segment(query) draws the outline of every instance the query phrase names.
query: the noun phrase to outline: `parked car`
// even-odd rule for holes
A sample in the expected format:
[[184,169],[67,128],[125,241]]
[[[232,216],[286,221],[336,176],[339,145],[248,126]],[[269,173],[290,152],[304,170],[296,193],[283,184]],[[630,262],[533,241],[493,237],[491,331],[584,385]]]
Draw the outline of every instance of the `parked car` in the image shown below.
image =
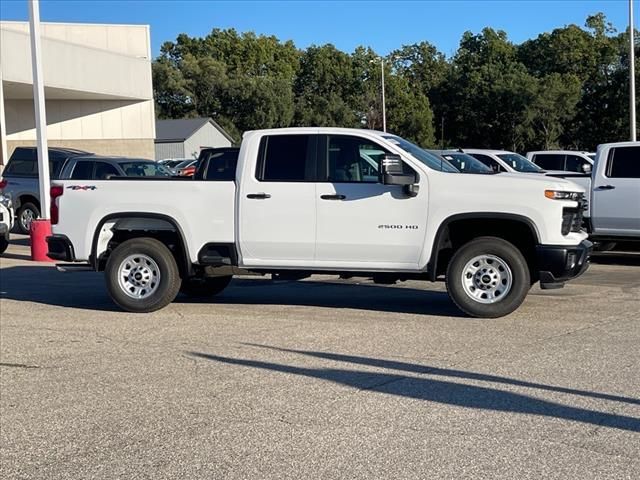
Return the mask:
[[195,172],[197,164],[197,159],[188,159],[190,160],[185,160],[179,164],[174,168],[178,176],[183,176],[192,177]]
[[[115,303],[129,312],[151,312],[172,302],[180,290],[189,295],[208,296],[221,292],[236,274],[270,274],[297,280],[317,273],[370,277],[385,284],[408,279],[445,280],[452,300],[463,312],[476,317],[498,317],[514,311],[523,301],[533,283],[539,281],[543,288],[557,288],[586,270],[591,245],[581,228],[583,189],[568,181],[544,176],[502,175],[466,175],[405,139],[387,133],[355,129],[314,127],[251,131],[244,134],[234,178],[215,182],[196,181],[176,182],[137,180],[57,181],[51,188],[53,235],[47,239],[50,258],[105,272],[108,292]],[[379,161],[377,181],[371,181],[362,173],[370,163],[361,152]]]
[[178,159],[166,159],[158,161],[158,163],[164,166],[171,171],[174,175],[178,174],[176,167],[180,164],[186,161],[190,161],[193,159],[187,159],[182,158]]
[[472,156],[496,172],[527,173],[536,173],[543,174],[547,172],[526,158],[514,152],[500,150],[478,149],[465,149],[461,151]]
[[454,150],[427,150],[430,152],[442,158],[458,169],[461,173],[468,173],[485,174],[498,173],[491,168],[469,154]]
[[10,238],[10,232],[13,226],[14,220],[14,214],[11,196],[8,194],[0,194],[0,254],[4,253],[8,247]]
[[87,156],[87,157],[79,156],[68,160],[59,176],[59,179],[86,180],[106,180],[115,177],[172,177],[171,172],[165,167],[152,160],[118,157]]
[[585,174],[590,174],[594,163],[596,153],[560,150],[551,150],[547,151],[534,151],[526,153],[526,158],[543,169],[549,171],[564,171]]
[[[40,197],[38,179],[38,170],[37,151],[36,147],[17,147],[11,156],[2,174],[2,179],[0,183],[0,191],[11,195],[16,215],[16,228],[19,233],[28,234],[32,220],[40,217]],[[50,147],[48,151],[50,176],[52,180],[58,179],[64,165],[68,159],[81,155],[85,156],[93,154],[84,151],[66,148]]]

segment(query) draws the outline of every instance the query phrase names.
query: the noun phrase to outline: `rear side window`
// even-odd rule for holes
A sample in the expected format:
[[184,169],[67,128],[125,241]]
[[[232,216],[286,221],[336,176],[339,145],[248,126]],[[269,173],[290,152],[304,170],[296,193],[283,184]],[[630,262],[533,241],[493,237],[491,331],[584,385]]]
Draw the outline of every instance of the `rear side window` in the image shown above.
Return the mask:
[[536,154],[533,158],[533,162],[537,165],[543,169],[548,170],[565,170],[565,154]]
[[235,181],[236,169],[239,151],[226,151],[224,152],[216,152],[211,154],[208,160],[206,171],[204,175],[204,179],[210,181]]
[[607,167],[607,177],[614,178],[640,178],[640,147],[617,147],[612,149],[609,156]]
[[315,166],[314,157],[316,148],[312,148],[313,141],[311,135],[273,135],[262,138],[259,151],[259,161],[257,165],[256,177],[259,181],[272,182],[294,182],[313,181]]
[[71,177],[72,180],[89,180],[93,179],[93,173],[94,161],[78,161],[75,165],[72,172]]
[[[4,172],[4,176],[29,177],[38,177],[37,149],[33,148],[17,148],[14,152]],[[58,179],[66,158],[57,156],[54,152],[50,152],[49,157],[49,170],[51,179]]]

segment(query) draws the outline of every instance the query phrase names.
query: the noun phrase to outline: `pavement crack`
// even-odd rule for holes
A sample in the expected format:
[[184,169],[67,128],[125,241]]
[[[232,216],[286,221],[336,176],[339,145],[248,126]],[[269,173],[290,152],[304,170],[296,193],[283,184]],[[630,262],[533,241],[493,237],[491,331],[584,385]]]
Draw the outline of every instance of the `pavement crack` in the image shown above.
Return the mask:
[[18,363],[12,363],[0,362],[0,366],[5,367],[15,368],[30,369],[38,369],[42,368],[42,367],[38,365],[34,365]]

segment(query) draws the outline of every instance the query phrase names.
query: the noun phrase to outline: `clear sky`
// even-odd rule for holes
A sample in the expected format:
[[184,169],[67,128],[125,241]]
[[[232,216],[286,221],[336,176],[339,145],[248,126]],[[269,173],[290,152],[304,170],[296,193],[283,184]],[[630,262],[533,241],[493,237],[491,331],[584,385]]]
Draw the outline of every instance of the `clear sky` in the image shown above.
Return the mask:
[[[426,40],[434,44],[447,55],[453,54],[464,31],[478,32],[486,26],[505,30],[512,41],[519,43],[542,32],[573,23],[583,26],[587,15],[602,11],[618,30],[625,30],[628,24],[628,0],[516,0],[374,1],[369,0],[353,1],[218,1],[140,0],[120,1],[98,0],[41,0],[41,20],[56,22],[119,23],[150,24],[153,54],[157,56],[162,42],[175,39],[180,32],[194,36],[204,36],[214,28],[234,28],[241,32],[247,31],[276,36],[282,40],[292,39],[299,48],[315,44],[332,43],[344,51],[351,52],[358,45],[372,46],[377,53],[386,54],[402,45]],[[5,20],[28,20],[27,0],[0,0],[0,19]]]

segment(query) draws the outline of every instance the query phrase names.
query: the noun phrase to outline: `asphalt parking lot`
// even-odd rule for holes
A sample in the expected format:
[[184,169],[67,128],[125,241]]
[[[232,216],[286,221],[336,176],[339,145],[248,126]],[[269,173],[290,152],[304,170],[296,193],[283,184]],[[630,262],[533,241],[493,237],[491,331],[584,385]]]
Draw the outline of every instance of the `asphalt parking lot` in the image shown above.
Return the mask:
[[640,253],[615,253],[598,256],[587,273],[563,289],[544,292],[535,287],[522,307],[507,318],[479,321],[462,317],[449,300],[442,285],[412,282],[386,287],[365,281],[324,278],[294,283],[250,278],[236,279],[220,297],[206,303],[180,298],[168,308],[147,316],[118,312],[107,296],[101,275],[92,273],[61,274],[50,265],[29,262],[26,238],[20,237],[0,261],[0,446],[3,478],[112,478],[327,479],[481,478],[636,479],[640,474]]

